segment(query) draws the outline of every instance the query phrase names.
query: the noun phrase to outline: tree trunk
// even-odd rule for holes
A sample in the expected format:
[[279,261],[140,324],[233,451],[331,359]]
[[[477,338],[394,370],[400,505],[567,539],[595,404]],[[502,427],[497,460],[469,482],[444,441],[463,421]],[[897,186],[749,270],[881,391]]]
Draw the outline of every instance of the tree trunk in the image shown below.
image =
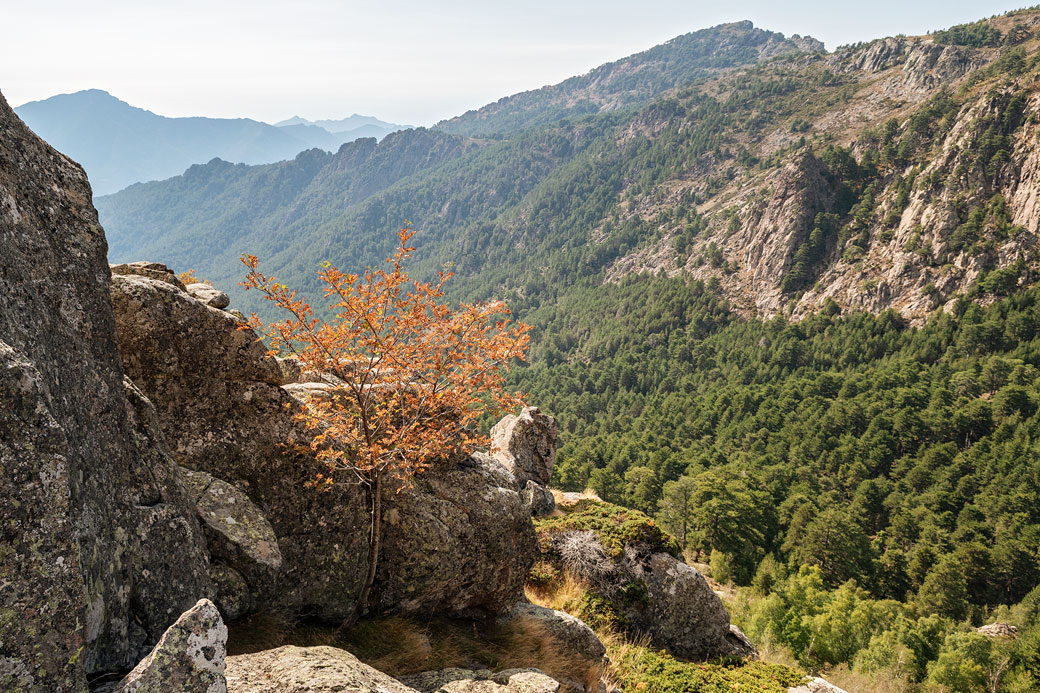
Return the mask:
[[368,573],[353,611],[341,624],[338,629],[340,633],[345,633],[350,630],[366,610],[370,591],[375,579],[380,550],[381,530],[381,473],[377,473],[374,478],[369,488],[370,500],[370,544]]

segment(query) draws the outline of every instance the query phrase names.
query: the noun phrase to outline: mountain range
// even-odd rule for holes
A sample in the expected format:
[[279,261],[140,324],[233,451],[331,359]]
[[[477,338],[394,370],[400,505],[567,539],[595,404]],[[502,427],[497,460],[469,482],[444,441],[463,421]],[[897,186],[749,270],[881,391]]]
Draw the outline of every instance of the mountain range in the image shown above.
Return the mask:
[[112,193],[137,182],[165,179],[181,173],[190,166],[216,158],[249,164],[260,164],[289,159],[305,149],[337,150],[342,144],[364,137],[381,138],[390,132],[407,127],[384,122],[374,118],[356,115],[342,121],[321,121],[333,125],[332,129],[297,119],[278,127],[249,119],[169,118],[135,107],[102,90],[92,89],[27,103],[15,109],[20,118],[42,137],[84,165],[96,195]]
[[382,258],[394,227],[411,218],[422,231],[419,242],[430,268],[454,261],[460,293],[525,296],[550,285],[554,290],[595,277],[598,284],[649,271],[713,281],[743,315],[809,314],[831,299],[844,308],[878,311],[891,307],[915,321],[967,291],[985,274],[1029,259],[1040,216],[1031,203],[1033,104],[1028,97],[1033,14],[992,19],[1000,43],[959,34],[888,38],[827,54],[810,38],[787,39],[744,22],[696,32],[551,87],[517,95],[425,130],[409,130],[375,143],[354,142],[335,154],[310,153],[272,167],[242,168],[215,161],[167,181],[148,184],[97,201],[115,261],[156,256],[233,284],[242,252],[254,252],[296,285],[313,286],[310,269],[326,258],[349,265]]

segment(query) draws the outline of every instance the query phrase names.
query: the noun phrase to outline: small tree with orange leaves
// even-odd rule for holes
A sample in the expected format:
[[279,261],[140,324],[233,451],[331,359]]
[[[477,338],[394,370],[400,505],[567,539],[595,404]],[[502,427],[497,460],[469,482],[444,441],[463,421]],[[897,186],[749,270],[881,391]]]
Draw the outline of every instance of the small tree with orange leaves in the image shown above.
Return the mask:
[[399,247],[383,269],[368,268],[363,275],[345,274],[325,262],[318,274],[335,319],[327,322],[315,317],[310,305],[293,291],[258,270],[258,259],[250,254],[242,258],[249,271],[242,286],[259,291],[290,317],[265,326],[254,313],[246,326],[269,338],[271,354],[288,352],[296,356],[304,368],[333,376],[329,390],[311,398],[298,418],[315,434],[310,446],[325,468],[312,482],[321,489],[338,484],[358,484],[366,490],[370,522],[369,571],[353,613],[341,627],[349,627],[364,610],[379,561],[382,494],[388,478],[400,489],[437,460],[490,443],[475,427],[476,420],[483,412],[509,410],[521,404],[520,396],[503,390],[503,376],[511,358],[524,356],[530,327],[503,317],[510,313],[503,302],[462,304],[454,311],[441,301],[444,284],[452,274],[440,273],[436,284],[409,280],[403,266],[415,248],[407,247],[414,233],[410,226],[399,231]]

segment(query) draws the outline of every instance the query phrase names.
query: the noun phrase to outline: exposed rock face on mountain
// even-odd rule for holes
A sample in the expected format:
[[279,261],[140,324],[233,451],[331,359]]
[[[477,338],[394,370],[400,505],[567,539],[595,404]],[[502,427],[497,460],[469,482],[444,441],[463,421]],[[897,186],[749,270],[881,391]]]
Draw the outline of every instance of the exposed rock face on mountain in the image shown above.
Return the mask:
[[[811,154],[804,154],[795,157],[778,172],[772,183],[770,197],[757,202],[749,199],[744,207],[741,219],[740,231],[732,237],[733,246],[741,249],[740,265],[747,268],[751,285],[759,302],[766,302],[771,297],[779,303],[784,299],[777,278],[785,276],[792,268],[797,248],[808,240],[816,214],[830,210],[832,206],[833,187],[827,177],[826,168]],[[692,258],[688,263],[692,269],[694,262]]]
[[0,489],[4,555],[0,565],[0,612],[8,615],[0,620],[0,688],[64,691],[84,688],[86,673],[131,665],[176,617],[210,589],[199,526],[187,505],[178,473],[163,444],[149,403],[125,383],[115,340],[115,323],[108,297],[109,274],[105,240],[91,202],[91,190],[81,168],[42,142],[24,126],[0,97],[0,393]]
[[882,39],[872,42],[867,48],[860,50],[839,52],[829,57],[828,62],[840,71],[853,74],[859,72],[870,74],[879,74],[900,67],[903,77],[902,88],[920,91],[931,90],[958,79],[982,63],[977,53],[969,48],[958,46],[940,45],[920,37],[899,37]]

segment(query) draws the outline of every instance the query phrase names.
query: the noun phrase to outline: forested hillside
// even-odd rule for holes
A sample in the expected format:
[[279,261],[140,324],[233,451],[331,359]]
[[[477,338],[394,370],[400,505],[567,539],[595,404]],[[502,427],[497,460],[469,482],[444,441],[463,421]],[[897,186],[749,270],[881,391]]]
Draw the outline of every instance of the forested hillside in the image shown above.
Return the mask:
[[[567,491],[593,487],[603,498],[655,514],[720,581],[752,587],[744,613],[748,630],[783,647],[807,666],[846,665],[899,689],[1028,690],[1040,683],[1035,653],[1040,555],[1040,291],[1036,284],[1040,222],[1037,140],[1040,134],[1040,11],[1030,9],[918,37],[886,38],[825,54],[805,42],[791,46],[741,23],[695,34],[555,87],[513,97],[430,130],[404,132],[327,156],[307,153],[292,162],[253,169],[213,162],[169,181],[138,186],[97,202],[117,260],[162,259],[230,287],[241,278],[238,255],[251,251],[284,282],[314,292],[313,272],[324,259],[347,269],[382,259],[405,219],[417,225],[418,263],[428,273],[447,267],[457,274],[449,286],[456,298],[505,298],[533,328],[529,363],[513,372],[513,384],[558,418],[562,442],[554,483]],[[998,646],[968,629],[999,618],[1022,628],[1015,646]],[[725,55],[664,50],[713,41],[727,47]],[[681,66],[646,56],[681,56]]]

